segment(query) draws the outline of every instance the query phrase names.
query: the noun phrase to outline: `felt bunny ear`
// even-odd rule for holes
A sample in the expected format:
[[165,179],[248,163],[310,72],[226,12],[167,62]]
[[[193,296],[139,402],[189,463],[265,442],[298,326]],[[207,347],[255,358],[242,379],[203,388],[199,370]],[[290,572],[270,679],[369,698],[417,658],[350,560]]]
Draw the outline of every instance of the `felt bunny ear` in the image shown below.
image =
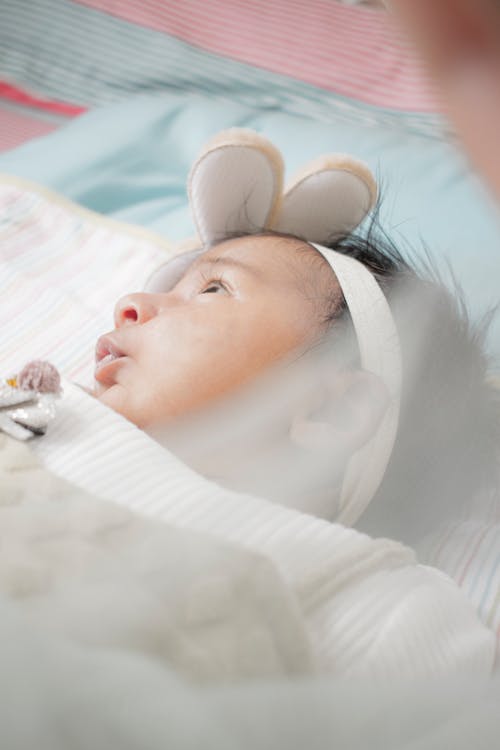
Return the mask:
[[272,227],[277,231],[298,236],[315,243],[324,244],[334,235],[350,232],[360,223],[374,205],[377,195],[377,189],[374,177],[366,165],[348,156],[340,154],[334,154],[330,156],[324,156],[309,163],[299,172],[288,186],[284,195],[281,209]]
[[262,231],[272,223],[281,197],[283,176],[283,164],[281,154],[268,140],[249,130],[235,128],[224,131],[207,144],[191,170],[188,183],[189,198],[198,234],[204,247],[238,234],[249,234]]

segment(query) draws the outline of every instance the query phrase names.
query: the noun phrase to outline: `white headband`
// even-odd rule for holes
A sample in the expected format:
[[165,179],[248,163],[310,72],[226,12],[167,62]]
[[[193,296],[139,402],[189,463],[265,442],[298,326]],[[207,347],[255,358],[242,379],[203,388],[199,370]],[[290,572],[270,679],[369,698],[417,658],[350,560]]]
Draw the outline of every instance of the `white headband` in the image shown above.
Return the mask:
[[[219,134],[207,144],[192,167],[188,183],[188,194],[198,234],[198,246],[208,246],[235,236],[272,230],[305,238],[327,261],[335,274],[349,310],[358,343],[362,368],[380,377],[390,396],[389,406],[374,436],[351,459],[345,473],[336,520],[346,524],[353,524],[365,509],[379,487],[391,455],[397,430],[400,406],[402,367],[398,335],[388,303],[374,276],[358,261],[324,247],[330,236],[350,232],[362,221],[374,204],[377,192],[375,181],[366,165],[344,154],[328,155],[315,160],[303,168],[283,193],[283,162],[280,152],[266,139],[252,131],[234,128]],[[173,285],[198,253],[188,253],[161,267],[148,281],[146,291],[162,291]]]
[[358,261],[342,254],[314,243],[309,243],[324,257],[334,272],[344,296],[356,334],[362,368],[378,376],[387,388],[390,399],[386,412],[374,436],[350,459],[344,478],[336,520],[347,525],[354,523],[363,513],[379,487],[391,456],[399,421],[402,373],[401,355],[398,335],[388,303],[374,276]]

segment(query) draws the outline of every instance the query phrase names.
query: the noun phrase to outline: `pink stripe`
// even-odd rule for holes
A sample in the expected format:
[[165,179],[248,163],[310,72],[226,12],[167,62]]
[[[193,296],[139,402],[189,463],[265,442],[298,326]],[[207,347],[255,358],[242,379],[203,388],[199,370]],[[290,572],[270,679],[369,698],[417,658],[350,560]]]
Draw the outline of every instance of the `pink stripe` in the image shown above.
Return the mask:
[[58,128],[57,124],[39,120],[33,117],[15,112],[0,109],[0,151],[4,151],[18,146],[32,138],[42,136]]
[[412,49],[393,26],[389,15],[379,10],[345,6],[329,0],[272,0],[207,0],[73,0],[78,3],[138,25],[171,35],[207,51],[291,77],[340,94],[380,106],[411,111],[438,111],[439,107],[428,83],[423,76]]
[[53,101],[41,98],[34,94],[16,87],[4,81],[0,81],[0,97],[14,102],[20,104],[38,108],[47,111],[70,117],[78,115],[86,111],[86,108],[57,101]]

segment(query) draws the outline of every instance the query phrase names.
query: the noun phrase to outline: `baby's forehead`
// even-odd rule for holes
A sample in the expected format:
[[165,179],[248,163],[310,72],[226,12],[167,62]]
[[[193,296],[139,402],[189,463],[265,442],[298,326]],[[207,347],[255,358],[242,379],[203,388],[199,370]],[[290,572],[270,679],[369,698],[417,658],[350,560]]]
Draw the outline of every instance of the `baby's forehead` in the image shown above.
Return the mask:
[[222,257],[229,255],[249,255],[254,254],[258,257],[265,253],[273,257],[278,254],[287,257],[294,252],[301,250],[305,252],[309,250],[315,252],[313,248],[307,243],[297,238],[287,235],[275,233],[261,233],[258,234],[229,238],[210,247],[202,252],[203,256],[211,258]]
[[338,297],[341,293],[337,280],[328,263],[315,248],[298,238],[274,233],[267,233],[228,239],[208,248],[198,248],[178,254],[156,271],[147,282],[145,291],[154,293],[171,291],[185,277],[202,273],[221,273],[227,270],[246,267],[253,273],[255,280],[272,287],[283,286],[311,296],[322,297]]
[[216,266],[246,267],[264,280],[300,283],[311,282],[335,284],[335,277],[328,264],[320,254],[309,244],[297,238],[279,234],[260,234],[228,239],[199,253],[193,268],[209,264]]

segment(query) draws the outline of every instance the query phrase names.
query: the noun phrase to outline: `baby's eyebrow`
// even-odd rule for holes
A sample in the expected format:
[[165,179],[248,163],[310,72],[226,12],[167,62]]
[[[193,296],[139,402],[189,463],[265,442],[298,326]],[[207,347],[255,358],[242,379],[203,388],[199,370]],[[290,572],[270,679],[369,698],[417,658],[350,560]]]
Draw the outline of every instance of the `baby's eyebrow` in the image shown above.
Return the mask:
[[259,278],[262,276],[260,269],[237,258],[230,256],[220,256],[213,258],[201,258],[196,262],[195,267],[197,269],[204,266],[214,269],[221,267],[238,269]]

